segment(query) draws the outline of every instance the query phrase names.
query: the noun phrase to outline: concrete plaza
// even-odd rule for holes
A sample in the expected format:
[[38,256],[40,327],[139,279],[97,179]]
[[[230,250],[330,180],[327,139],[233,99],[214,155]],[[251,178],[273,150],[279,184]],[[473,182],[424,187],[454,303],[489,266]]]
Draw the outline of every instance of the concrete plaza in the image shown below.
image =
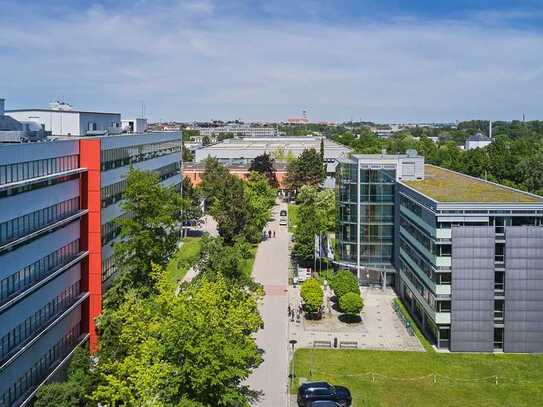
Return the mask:
[[[338,318],[341,314],[327,305],[322,320],[308,320],[300,317],[300,322],[294,321],[289,323],[289,339],[294,339],[298,341],[296,347],[312,348],[316,346],[327,347],[328,342],[333,345],[335,337],[339,347],[342,343],[346,346],[355,346],[360,349],[407,351],[425,351],[416,336],[411,336],[394,311],[391,303],[396,296],[392,289],[370,288],[363,287],[361,290],[364,301],[364,308],[361,314],[361,322],[352,324],[341,322]],[[290,288],[289,295],[289,302],[293,308],[300,304],[299,288]],[[328,288],[325,292],[324,304],[331,304],[332,291]]]

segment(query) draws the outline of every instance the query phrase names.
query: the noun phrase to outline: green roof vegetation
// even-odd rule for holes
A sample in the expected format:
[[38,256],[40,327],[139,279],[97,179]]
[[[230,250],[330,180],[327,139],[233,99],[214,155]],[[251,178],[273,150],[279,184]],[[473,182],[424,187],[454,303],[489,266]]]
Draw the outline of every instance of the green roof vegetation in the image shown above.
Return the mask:
[[523,192],[494,184],[480,179],[471,177],[438,167],[431,165],[425,165],[425,179],[414,181],[402,181],[402,183],[423,194],[439,202],[468,202],[491,203],[528,203],[543,202],[543,198],[539,198]]

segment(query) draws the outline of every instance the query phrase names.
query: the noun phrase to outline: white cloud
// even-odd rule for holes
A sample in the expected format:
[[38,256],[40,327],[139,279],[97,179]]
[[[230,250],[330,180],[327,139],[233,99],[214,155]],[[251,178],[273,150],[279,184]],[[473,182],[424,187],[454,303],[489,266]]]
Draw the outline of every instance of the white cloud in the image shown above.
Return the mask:
[[166,118],[182,120],[241,117],[245,119],[279,120],[308,108],[310,116],[320,119],[347,120],[351,117],[372,120],[449,120],[479,117],[511,119],[527,112],[529,117],[536,116],[543,94],[543,33],[481,25],[479,17],[464,21],[426,21],[408,17],[387,23],[336,24],[287,20],[265,21],[224,12],[212,0],[180,1],[159,7],[145,1],[124,10],[94,7],[80,13],[57,18],[28,14],[25,23],[0,18],[0,88],[11,107],[45,105],[49,100],[63,97],[80,108],[112,110],[135,115],[143,99],[152,119]]

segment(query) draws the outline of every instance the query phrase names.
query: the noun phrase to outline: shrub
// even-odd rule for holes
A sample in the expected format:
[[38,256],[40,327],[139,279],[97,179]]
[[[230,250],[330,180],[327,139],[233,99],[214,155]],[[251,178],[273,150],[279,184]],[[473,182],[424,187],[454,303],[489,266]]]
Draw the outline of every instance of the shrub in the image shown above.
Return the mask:
[[314,278],[310,278],[303,283],[301,287],[301,295],[304,305],[304,311],[311,313],[315,313],[319,311],[323,301],[323,290],[318,281]]
[[339,303],[339,307],[342,312],[348,314],[359,314],[363,307],[363,301],[360,295],[352,292],[349,292],[340,297]]
[[347,293],[352,293],[359,294],[360,292],[358,281],[357,277],[353,273],[349,271],[339,271],[330,282],[330,285],[334,292],[336,296],[337,301]]

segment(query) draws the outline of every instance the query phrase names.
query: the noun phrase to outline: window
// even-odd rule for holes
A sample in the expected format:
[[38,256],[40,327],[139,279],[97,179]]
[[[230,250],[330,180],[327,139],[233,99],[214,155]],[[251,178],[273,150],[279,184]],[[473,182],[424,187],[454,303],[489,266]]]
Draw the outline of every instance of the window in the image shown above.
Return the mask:
[[71,286],[66,288],[61,292],[52,300],[37,311],[2,337],[0,341],[0,361],[4,361],[15,352],[25,343],[33,337],[36,333],[40,331],[61,313],[75,303],[80,293],[80,282],[78,281]]
[[80,207],[79,197],[75,197],[46,208],[9,220],[0,224],[0,244],[4,244],[22,237],[48,225],[56,222],[62,219],[72,215],[79,211]]
[[[78,156],[75,155],[58,157],[4,165],[0,165],[0,185],[9,183],[13,183],[25,180],[53,174],[58,172],[71,170],[78,168]],[[60,164],[64,161],[64,165]]]

